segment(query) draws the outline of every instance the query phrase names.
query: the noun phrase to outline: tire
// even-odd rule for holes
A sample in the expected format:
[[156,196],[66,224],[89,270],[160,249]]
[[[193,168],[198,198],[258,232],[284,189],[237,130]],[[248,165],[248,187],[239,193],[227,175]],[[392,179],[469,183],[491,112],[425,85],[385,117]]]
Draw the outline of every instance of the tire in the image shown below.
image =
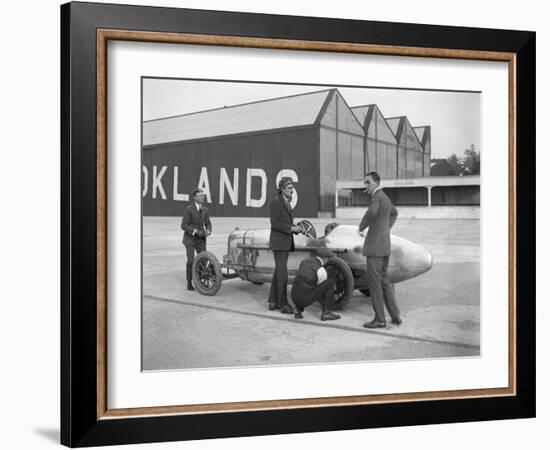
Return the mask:
[[348,265],[341,259],[337,257],[332,257],[326,262],[325,266],[327,271],[328,277],[332,279],[334,284],[335,296],[334,302],[337,306],[344,307],[349,301],[352,295],[354,288],[354,280],[352,272]]
[[218,291],[221,285],[223,277],[221,266],[217,258],[211,253],[207,251],[203,251],[194,258],[192,266],[192,274],[194,286],[201,294],[211,296],[215,295]]

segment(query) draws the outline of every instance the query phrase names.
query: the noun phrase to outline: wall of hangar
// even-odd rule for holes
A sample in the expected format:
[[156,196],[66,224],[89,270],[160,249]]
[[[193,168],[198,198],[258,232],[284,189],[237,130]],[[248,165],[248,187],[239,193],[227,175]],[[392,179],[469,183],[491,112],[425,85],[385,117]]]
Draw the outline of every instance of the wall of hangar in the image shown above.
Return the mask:
[[259,217],[269,217],[269,202],[277,193],[277,183],[281,176],[290,176],[295,180],[296,194],[294,200],[295,217],[316,217],[319,210],[319,191],[318,128],[312,127],[304,129],[296,129],[182,142],[144,148],[142,152],[142,213],[146,216],[180,216],[189,203],[192,190],[198,186],[207,192],[207,205],[212,216]]

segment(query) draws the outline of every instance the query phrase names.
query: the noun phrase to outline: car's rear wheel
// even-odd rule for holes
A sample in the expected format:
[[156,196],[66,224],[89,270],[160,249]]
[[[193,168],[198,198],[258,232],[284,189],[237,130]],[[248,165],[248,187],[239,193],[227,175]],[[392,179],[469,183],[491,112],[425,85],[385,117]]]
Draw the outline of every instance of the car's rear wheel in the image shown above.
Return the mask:
[[223,277],[221,266],[217,258],[211,253],[207,251],[203,251],[196,256],[193,261],[192,270],[193,281],[196,288],[201,294],[212,296],[216,294],[221,285]]
[[354,289],[354,280],[352,272],[348,265],[341,258],[335,257],[331,257],[326,263],[325,265],[328,277],[333,281],[335,294],[334,299],[337,306],[343,307],[347,304],[351,297]]

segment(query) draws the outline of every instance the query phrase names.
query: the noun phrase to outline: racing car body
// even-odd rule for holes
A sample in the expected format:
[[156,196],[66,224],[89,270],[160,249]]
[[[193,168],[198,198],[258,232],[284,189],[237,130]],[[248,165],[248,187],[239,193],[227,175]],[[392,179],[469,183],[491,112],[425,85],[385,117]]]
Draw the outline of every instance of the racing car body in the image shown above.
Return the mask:
[[[366,267],[366,259],[363,253],[364,233],[359,233],[357,226],[347,225],[335,225],[333,229],[324,236],[317,238],[313,225],[305,220],[299,223],[305,230],[304,234],[294,235],[295,251],[289,254],[288,264],[289,284],[292,282],[301,261],[306,258],[320,254],[327,259],[325,264],[328,273],[335,283],[336,301],[343,304],[350,298],[354,289],[358,289],[369,296],[365,277]],[[220,287],[222,278],[232,278],[236,277],[258,284],[271,281],[275,266],[273,254],[269,249],[269,229],[236,230],[228,236],[227,256],[226,254],[221,265],[212,253],[204,252],[195,257],[193,273],[195,284],[200,292],[206,295],[214,295]],[[429,270],[432,266],[432,255],[420,245],[391,234],[391,253],[388,268],[389,283],[397,283],[417,276]]]

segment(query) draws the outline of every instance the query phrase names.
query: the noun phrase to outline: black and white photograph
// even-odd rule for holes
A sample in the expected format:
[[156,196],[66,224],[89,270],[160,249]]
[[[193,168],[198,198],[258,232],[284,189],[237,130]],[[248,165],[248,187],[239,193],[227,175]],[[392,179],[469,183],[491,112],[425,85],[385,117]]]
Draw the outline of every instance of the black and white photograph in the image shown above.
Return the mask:
[[475,358],[481,356],[480,327],[481,93],[476,91],[428,90],[371,86],[329,86],[234,80],[181,79],[143,76],[141,81],[142,103],[141,194],[142,218],[142,371],[151,371],[448,358]]

